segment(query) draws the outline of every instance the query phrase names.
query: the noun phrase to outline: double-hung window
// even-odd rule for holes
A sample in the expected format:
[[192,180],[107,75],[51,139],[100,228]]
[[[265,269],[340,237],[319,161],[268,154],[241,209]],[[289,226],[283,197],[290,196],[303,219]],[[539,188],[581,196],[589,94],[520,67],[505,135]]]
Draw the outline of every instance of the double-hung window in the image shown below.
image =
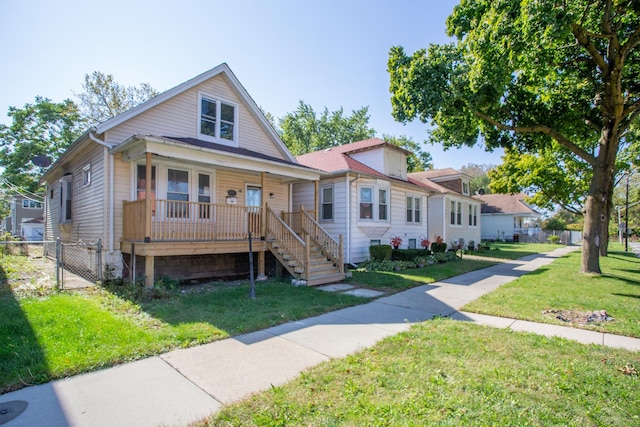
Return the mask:
[[229,102],[222,101],[213,97],[202,95],[200,97],[200,104],[199,137],[204,140],[226,144],[237,145],[237,107]]
[[409,223],[421,223],[421,197],[406,196],[406,221]]
[[359,219],[373,219],[373,187],[360,187],[360,191],[359,210]]
[[388,220],[388,211],[387,190],[385,189],[378,189],[378,216],[379,220],[384,221]]
[[327,187],[322,187],[320,195],[321,197],[321,217],[320,215],[321,220],[334,220],[334,189],[332,185]]
[[450,224],[453,225],[461,226],[462,224],[462,202],[450,201]]
[[477,205],[474,205],[470,203],[469,206],[469,226],[474,227],[478,226],[477,225]]

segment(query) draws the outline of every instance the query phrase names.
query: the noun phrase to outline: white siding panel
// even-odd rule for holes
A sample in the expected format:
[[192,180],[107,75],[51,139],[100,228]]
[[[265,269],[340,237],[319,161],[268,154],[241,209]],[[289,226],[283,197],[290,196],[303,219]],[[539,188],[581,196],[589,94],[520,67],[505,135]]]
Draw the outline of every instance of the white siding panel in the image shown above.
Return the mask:
[[150,134],[158,136],[198,138],[198,109],[199,93],[204,93],[235,103],[239,107],[238,116],[239,147],[255,151],[278,158],[284,159],[285,157],[262,125],[253,115],[246,104],[242,102],[241,98],[232,88],[223,76],[218,75],[196,87],[188,90],[136,116],[107,132],[106,141],[112,143],[119,143],[136,133]]
[[360,162],[380,172],[384,172],[384,150],[381,148],[355,153],[350,154],[350,158],[351,157]]

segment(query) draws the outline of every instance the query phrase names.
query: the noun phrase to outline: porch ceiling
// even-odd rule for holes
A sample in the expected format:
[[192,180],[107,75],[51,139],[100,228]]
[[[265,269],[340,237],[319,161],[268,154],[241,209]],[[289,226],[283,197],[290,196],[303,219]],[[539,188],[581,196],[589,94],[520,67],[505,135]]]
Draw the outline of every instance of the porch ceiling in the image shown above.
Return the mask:
[[324,172],[284,160],[271,157],[248,150],[208,143],[188,138],[170,138],[139,134],[135,134],[113,149],[111,153],[121,153],[124,161],[134,162],[144,158],[148,152],[157,157],[163,157],[178,161],[223,169],[249,171],[258,173],[263,172],[279,177],[283,183],[299,181],[317,181]]

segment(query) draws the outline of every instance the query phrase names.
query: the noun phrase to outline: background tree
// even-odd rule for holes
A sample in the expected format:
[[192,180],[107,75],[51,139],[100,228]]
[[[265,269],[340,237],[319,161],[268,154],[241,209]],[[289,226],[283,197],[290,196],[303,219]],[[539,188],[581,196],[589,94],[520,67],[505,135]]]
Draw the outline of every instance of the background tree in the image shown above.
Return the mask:
[[489,177],[489,172],[497,166],[490,164],[476,164],[470,163],[460,168],[460,172],[464,173],[472,177],[470,185],[471,194],[476,194],[481,189],[487,194],[493,193],[490,186],[491,180]]
[[351,115],[345,115],[342,108],[331,113],[326,107],[319,117],[311,106],[300,101],[298,108],[293,113],[287,113],[284,117],[280,118],[278,131],[284,143],[295,156],[374,137],[376,133],[374,129],[369,127],[369,120],[368,107],[363,107],[358,110],[354,110]]
[[395,136],[390,134],[383,134],[382,140],[402,148],[410,152],[411,154],[407,156],[407,172],[415,172],[433,169],[433,161],[430,153],[422,151],[420,144],[416,143],[412,138],[403,135],[399,136]]
[[142,83],[138,86],[132,86],[126,87],[116,82],[113,75],[104,73],[97,71],[90,74],[86,74],[82,85],[84,92],[76,95],[80,102],[81,112],[91,126],[92,125],[105,121],[144,102],[158,94],[159,93],[147,83]]
[[80,134],[85,123],[82,119],[77,106],[73,101],[67,100],[57,103],[42,97],[36,97],[34,104],[25,104],[23,108],[9,107],[8,116],[13,120],[10,126],[0,125],[0,164],[3,168],[0,176],[22,190],[36,193],[39,187],[38,182],[45,168],[34,163],[35,156],[43,156],[53,160],[59,156]]
[[462,0],[447,21],[448,34],[457,37],[457,43],[434,45],[407,56],[401,47],[391,48],[389,67],[394,118],[403,122],[415,119],[432,122],[435,126],[430,138],[447,146],[472,146],[481,141],[489,149],[500,146],[512,149],[516,153],[537,153],[556,143],[563,153],[588,166],[591,176],[585,201],[581,272],[600,273],[599,244],[608,237],[601,232],[610,210],[619,150],[631,145],[627,135],[640,112],[640,2],[632,0],[564,0],[560,6],[557,0],[526,2],[515,0],[484,2]]

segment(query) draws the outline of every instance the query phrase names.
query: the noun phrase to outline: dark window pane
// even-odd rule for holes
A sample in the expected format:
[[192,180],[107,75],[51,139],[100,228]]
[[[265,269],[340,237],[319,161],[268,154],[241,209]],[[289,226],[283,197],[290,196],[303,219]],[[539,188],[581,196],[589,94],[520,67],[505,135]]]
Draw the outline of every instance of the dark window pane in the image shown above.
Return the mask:
[[221,120],[227,122],[234,123],[235,119],[234,114],[234,108],[233,106],[222,103],[221,106]]

